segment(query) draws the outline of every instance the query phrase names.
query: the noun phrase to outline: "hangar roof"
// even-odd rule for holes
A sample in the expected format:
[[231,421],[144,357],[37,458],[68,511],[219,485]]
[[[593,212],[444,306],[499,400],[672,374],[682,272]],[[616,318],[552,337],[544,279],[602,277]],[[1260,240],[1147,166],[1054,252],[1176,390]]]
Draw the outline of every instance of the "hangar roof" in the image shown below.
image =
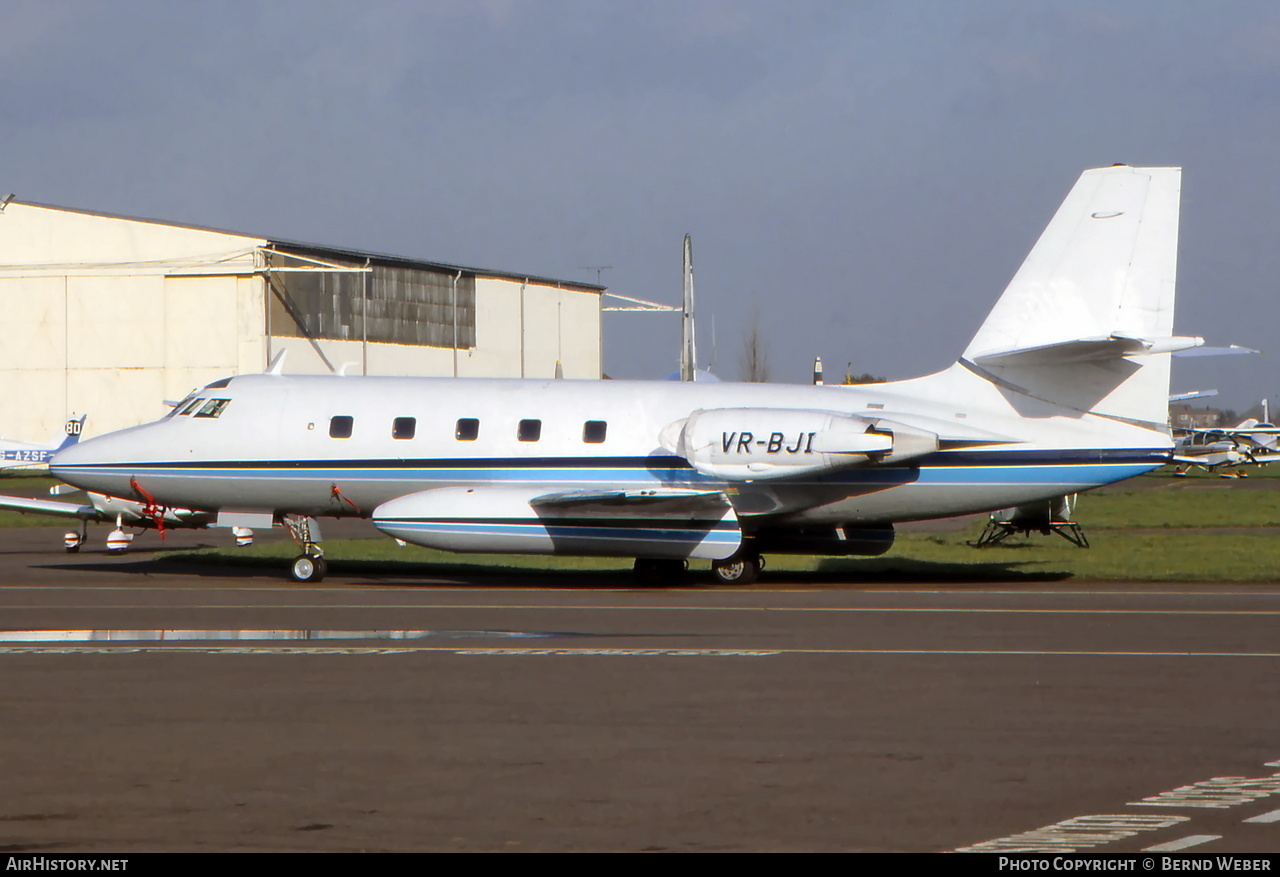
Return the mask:
[[369,260],[374,263],[454,273],[460,271],[472,275],[516,281],[528,281],[591,293],[602,294],[608,287],[588,283],[501,270],[463,266],[342,247],[288,240],[284,238],[199,225],[80,209],[12,198],[4,202],[32,207],[133,222],[259,239],[268,246],[281,248],[301,255],[328,256],[344,259]]

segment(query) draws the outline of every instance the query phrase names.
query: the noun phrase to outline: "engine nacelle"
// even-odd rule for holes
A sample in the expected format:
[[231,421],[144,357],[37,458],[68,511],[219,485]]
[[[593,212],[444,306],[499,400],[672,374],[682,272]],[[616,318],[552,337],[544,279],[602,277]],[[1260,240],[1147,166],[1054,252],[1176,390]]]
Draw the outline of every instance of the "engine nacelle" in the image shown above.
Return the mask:
[[699,473],[727,480],[750,480],[792,477],[871,464],[894,463],[937,450],[939,438],[933,433],[884,420],[816,410],[752,408],[701,409],[663,429],[659,439],[663,447],[685,458]]

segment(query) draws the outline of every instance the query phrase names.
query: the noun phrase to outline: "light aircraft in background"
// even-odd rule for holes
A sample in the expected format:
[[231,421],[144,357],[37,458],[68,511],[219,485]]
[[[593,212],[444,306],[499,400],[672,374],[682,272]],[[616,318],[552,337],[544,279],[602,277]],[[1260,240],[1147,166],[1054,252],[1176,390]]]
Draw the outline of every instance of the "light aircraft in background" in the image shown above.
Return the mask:
[[[125,529],[130,528],[139,532],[146,529],[156,529],[163,535],[167,529],[198,529],[208,527],[215,523],[216,514],[181,508],[160,507],[143,500],[128,500],[89,491],[86,504],[5,495],[0,497],[0,510],[79,519],[82,528],[66,532],[63,545],[68,552],[77,552],[85,540],[89,523],[115,523],[115,529],[107,536],[106,547],[109,553],[123,553],[130,545],[136,534]],[[246,528],[232,528],[237,546],[252,545],[253,531]],[[56,494],[64,492],[56,486],[51,492]]]
[[896,522],[945,517],[1035,503],[1132,477],[1169,462],[1172,443],[1167,425],[1170,353],[1204,343],[1172,334],[1181,170],[1116,166],[1084,172],[957,363],[938,373],[910,380],[847,387],[717,383],[316,376],[250,375],[221,379],[198,391],[157,422],[95,438],[60,452],[50,466],[54,476],[84,489],[177,507],[210,509],[221,525],[262,526],[283,521],[303,546],[290,571],[297,581],[318,581],[327,567],[311,524],[320,516],[361,516],[400,541],[455,551],[631,556],[644,581],[678,580],[689,558],[709,559],[720,582],[753,581],[767,552],[875,556],[891,547]]
[[1218,471],[1221,478],[1246,477],[1247,473],[1241,467],[1252,465],[1263,465],[1280,460],[1280,428],[1269,422],[1268,403],[1263,400],[1263,422],[1250,418],[1233,427],[1193,429],[1173,429],[1175,445],[1171,461],[1177,465],[1174,475],[1183,476],[1193,467],[1209,472]]
[[68,418],[61,432],[43,444],[38,444],[0,438],[0,471],[28,471],[38,473],[46,469],[50,458],[58,451],[74,445],[80,438],[86,416]]

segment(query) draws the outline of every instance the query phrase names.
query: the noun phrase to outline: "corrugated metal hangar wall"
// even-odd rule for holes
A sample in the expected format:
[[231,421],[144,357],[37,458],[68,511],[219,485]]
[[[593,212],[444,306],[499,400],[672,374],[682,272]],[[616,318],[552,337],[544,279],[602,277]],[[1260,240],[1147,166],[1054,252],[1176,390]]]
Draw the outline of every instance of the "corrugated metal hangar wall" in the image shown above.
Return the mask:
[[601,377],[601,287],[276,240],[221,231],[11,201],[0,210],[0,375],[0,436],[39,442],[57,433],[71,413],[88,414],[87,436],[157,419],[168,412],[163,400],[180,400],[190,389],[231,374],[261,372],[276,353],[287,349],[285,372],[402,375],[552,377],[559,361],[567,378]]

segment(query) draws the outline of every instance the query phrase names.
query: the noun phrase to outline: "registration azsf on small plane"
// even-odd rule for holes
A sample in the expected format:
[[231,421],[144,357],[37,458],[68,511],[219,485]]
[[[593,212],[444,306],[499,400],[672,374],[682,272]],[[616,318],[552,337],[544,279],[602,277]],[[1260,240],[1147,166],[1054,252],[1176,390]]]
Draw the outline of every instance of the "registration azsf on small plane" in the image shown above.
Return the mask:
[[226,525],[289,524],[304,549],[290,570],[298,581],[318,581],[326,567],[310,518],[361,515],[386,534],[411,543],[455,551],[628,556],[648,581],[677,578],[689,558],[709,559],[720,581],[753,581],[767,552],[874,556],[890,548],[896,522],[961,515],[1045,500],[1135,476],[1168,462],[1172,445],[1167,424],[1169,354],[1203,342],[1172,335],[1181,170],[1116,166],[1084,172],[960,359],[942,372],[911,380],[850,387],[708,383],[251,375],[219,380],[198,391],[161,421],[88,440],[55,456],[52,473],[77,487],[165,506],[210,510]]

